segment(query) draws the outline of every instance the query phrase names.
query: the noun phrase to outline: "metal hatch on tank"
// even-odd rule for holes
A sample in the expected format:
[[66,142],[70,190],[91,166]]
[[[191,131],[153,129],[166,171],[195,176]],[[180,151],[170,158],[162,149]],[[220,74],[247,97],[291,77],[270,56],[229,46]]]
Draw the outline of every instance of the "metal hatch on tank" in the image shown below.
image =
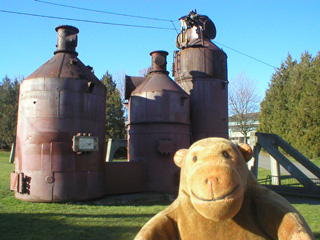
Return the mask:
[[168,53],[164,51],[155,51],[150,53],[152,60],[152,65],[150,73],[143,82],[136,86],[132,92],[129,101],[129,122],[128,126],[129,162],[143,161],[145,167],[146,191],[169,192],[178,190],[179,170],[175,165],[173,161],[173,154],[179,149],[189,147],[190,141],[189,95],[169,77],[166,68],[166,57]]
[[105,195],[104,151],[105,139],[105,86],[93,75],[91,67],[85,65],[78,59],[76,50],[78,29],[72,26],[63,25],[56,28],[58,39],[57,49],[52,58],[28,77],[21,82],[20,88],[17,129],[16,144],[15,171],[11,177],[11,189],[15,191],[16,198],[23,200],[38,202],[52,202],[82,200],[97,198]]

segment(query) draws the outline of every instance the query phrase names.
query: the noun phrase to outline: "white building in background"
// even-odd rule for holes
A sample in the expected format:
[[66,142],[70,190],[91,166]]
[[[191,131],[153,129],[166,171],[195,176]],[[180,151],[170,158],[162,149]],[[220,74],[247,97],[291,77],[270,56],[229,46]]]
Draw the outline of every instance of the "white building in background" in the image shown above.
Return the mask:
[[[239,124],[236,122],[234,117],[232,116],[230,117],[229,118],[229,125],[228,129],[229,133],[229,139],[235,143],[244,143],[245,139],[243,134],[240,131]],[[258,117],[259,113],[251,113],[249,114],[248,114],[251,120],[250,123],[250,130],[247,134],[247,138],[249,141],[250,137],[250,133],[255,132],[257,129],[259,125]]]

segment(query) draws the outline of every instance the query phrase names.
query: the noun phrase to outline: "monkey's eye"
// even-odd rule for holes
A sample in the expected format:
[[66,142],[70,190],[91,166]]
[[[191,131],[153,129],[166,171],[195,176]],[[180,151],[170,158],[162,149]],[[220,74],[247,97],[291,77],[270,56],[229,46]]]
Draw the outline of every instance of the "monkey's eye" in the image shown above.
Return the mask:
[[196,162],[197,160],[197,156],[194,156],[193,158],[193,162]]
[[227,153],[229,152],[224,151],[223,154],[225,158],[229,158],[231,156]]

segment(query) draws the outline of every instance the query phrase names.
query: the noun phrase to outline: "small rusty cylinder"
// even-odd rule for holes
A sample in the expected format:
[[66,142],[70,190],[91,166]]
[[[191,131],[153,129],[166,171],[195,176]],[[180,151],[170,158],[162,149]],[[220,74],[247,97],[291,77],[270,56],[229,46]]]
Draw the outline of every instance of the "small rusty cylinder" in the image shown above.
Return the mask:
[[57,49],[54,53],[64,52],[73,53],[77,55],[78,55],[76,51],[75,50],[77,46],[77,35],[79,32],[79,30],[75,27],[67,25],[60,25],[55,28],[58,34],[57,41]]
[[152,58],[152,64],[150,73],[151,72],[163,72],[167,73],[166,67],[167,63],[166,58],[168,54],[168,52],[164,51],[152,51],[150,54]]

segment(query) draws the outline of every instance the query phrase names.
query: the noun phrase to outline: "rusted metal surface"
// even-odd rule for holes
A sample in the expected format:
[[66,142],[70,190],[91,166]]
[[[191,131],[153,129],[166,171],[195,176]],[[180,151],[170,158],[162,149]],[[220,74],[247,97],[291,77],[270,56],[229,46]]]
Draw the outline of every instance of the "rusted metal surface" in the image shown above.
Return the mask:
[[[178,149],[187,148],[190,144],[190,129],[188,125],[169,123],[165,124],[157,123],[144,123],[140,124],[129,124],[129,149],[130,157],[129,161],[133,162],[140,161],[144,163],[146,184],[145,187],[145,191],[166,192],[177,191],[179,183],[179,175],[180,169],[173,163],[173,155]],[[165,143],[165,152],[163,149]]]
[[192,134],[192,142],[208,137],[221,137],[228,138],[228,95],[227,64],[227,57],[225,53],[209,40],[215,37],[216,33],[214,25],[208,17],[191,12],[190,14],[180,19],[182,28],[177,40],[177,45],[181,50],[175,52],[174,63],[174,76],[175,80],[186,92],[190,94],[190,107]]
[[[78,59],[75,50],[77,29],[69,26],[65,27],[60,26],[56,28],[62,39],[58,38],[58,49],[50,60],[23,81],[20,86],[16,144],[15,171],[18,175],[17,182],[21,181],[19,173],[23,173],[25,183],[28,187],[28,192],[24,193],[19,191],[15,193],[16,197],[23,200],[39,202],[53,202],[75,200],[82,200],[100,197],[105,195],[104,149],[105,115],[105,87],[83,63]],[[85,141],[79,140],[79,145],[77,149],[81,149],[81,145],[91,143],[90,135],[97,146],[93,149],[73,151],[73,139],[76,135],[78,139],[85,135]],[[63,42],[72,39],[68,43]]]
[[206,40],[214,39],[216,35],[216,29],[214,24],[207,16],[198,14],[196,11],[190,11],[189,14],[179,19],[181,24],[181,31],[178,35],[176,41],[176,46],[180,49],[187,47],[195,46],[199,45],[204,46]]
[[136,88],[138,86],[147,79],[144,77],[139,77],[127,76],[126,74],[125,79],[125,98],[127,101],[130,97],[133,90],[134,91]]
[[106,174],[106,178],[105,180],[107,192],[108,195],[115,194],[121,194],[130,193],[143,192],[145,189],[145,183],[144,166],[143,162],[107,162],[105,166]]
[[129,153],[129,162],[143,161],[145,167],[146,191],[156,191],[160,192],[171,191],[177,191],[179,179],[179,169],[175,165],[173,161],[173,155],[176,150],[183,148],[188,148],[190,144],[190,126],[189,97],[187,93],[176,83],[168,77],[168,73],[166,69],[166,60],[167,52],[161,51],[156,51],[151,53],[152,59],[152,66],[149,77],[132,92],[129,102],[129,118],[128,131]]
[[54,29],[57,31],[57,50],[54,52],[55,54],[61,52],[67,52],[78,55],[77,54],[75,50],[77,46],[77,39],[78,41],[77,35],[79,32],[80,31],[76,28],[72,26],[64,25],[60,25],[62,26],[58,26]]
[[166,67],[167,65],[166,57],[168,56],[168,52],[164,51],[154,51],[150,53],[150,54],[152,58],[152,63],[150,73],[153,72],[157,72],[161,73],[168,74]]
[[[194,78],[205,78],[221,80],[225,82],[227,81],[227,57],[225,53],[212,43],[208,42],[205,47],[190,48],[186,48],[182,50],[175,52],[174,61],[175,59],[174,70],[174,75],[175,79],[179,84],[184,81],[193,81]],[[191,89],[188,89],[189,94]]]
[[[45,78],[58,78],[65,79],[63,85],[66,90],[70,90],[75,88],[80,91],[84,91],[86,92],[90,90],[90,85],[91,83],[93,88],[94,84],[100,84],[100,82],[94,75],[91,71],[91,69],[89,66],[85,66],[77,57],[75,54],[64,52],[59,52],[52,57],[49,61],[44,64],[33,73],[25,79],[28,80],[28,79]],[[81,84],[74,86],[74,79],[78,79],[87,83],[85,84]],[[41,86],[38,87],[41,88]]]

